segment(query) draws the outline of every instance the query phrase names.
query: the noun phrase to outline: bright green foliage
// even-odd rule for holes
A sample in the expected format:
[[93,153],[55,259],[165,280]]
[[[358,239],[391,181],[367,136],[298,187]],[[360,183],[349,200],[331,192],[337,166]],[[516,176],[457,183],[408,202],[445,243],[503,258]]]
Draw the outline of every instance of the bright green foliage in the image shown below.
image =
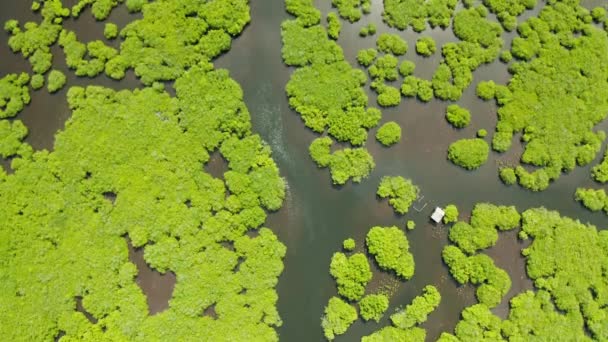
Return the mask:
[[29,157],[32,153],[32,148],[27,144],[21,142],[27,136],[28,132],[27,127],[19,120],[10,121],[8,120],[0,120],[0,155],[3,159],[17,155],[24,157]]
[[[5,154],[22,155],[12,161],[13,174],[4,176],[0,184],[0,274],[0,306],[11,310],[0,310],[0,336],[7,340],[50,341],[63,332],[62,340],[127,341],[194,340],[222,341],[279,340],[275,328],[282,323],[276,309],[277,296],[275,287],[283,266],[285,247],[269,229],[261,228],[268,210],[279,209],[285,194],[285,186],[271,157],[271,150],[259,137],[251,134],[249,116],[240,87],[223,71],[215,71],[209,63],[186,69],[179,65],[168,79],[175,80],[176,97],[172,97],[158,87],[119,92],[101,87],[71,88],[66,99],[72,112],[64,130],[57,133],[53,150],[26,154],[26,144],[16,145],[28,132],[19,121],[2,121],[0,150]],[[154,16],[171,16],[181,12],[183,21],[193,20],[188,28],[174,33],[190,41],[202,21],[191,15],[199,10],[212,27],[220,27],[224,18],[233,25],[239,4],[248,17],[247,1],[209,1],[197,3],[175,0],[145,5],[143,22]],[[144,248],[144,260],[157,271],[175,273],[177,280],[168,309],[153,316],[149,315],[145,297],[135,280],[137,269],[128,259],[127,234],[134,246]],[[26,24],[26,31],[20,34],[11,23],[12,46],[26,56],[45,49],[60,32],[49,22],[59,22],[64,13],[56,14],[60,1],[44,1],[41,11],[44,21],[40,26]],[[140,61],[153,67],[157,57],[179,47],[180,40],[170,35],[167,40],[159,39],[166,27],[174,28],[168,20],[155,22],[146,29],[159,32],[156,42],[149,33],[126,37],[123,48],[140,38],[146,40],[145,57]],[[2,108],[12,116],[29,100],[25,87],[30,77],[24,76],[2,82]],[[202,166],[209,160],[209,153],[218,149],[230,169],[219,179],[207,174]],[[75,309],[77,297],[82,297],[82,306],[95,318],[93,323]],[[54,36],[47,40],[46,31],[34,31],[43,25],[51,26]],[[203,314],[209,307],[215,311],[215,319]],[[115,201],[105,200],[105,193],[115,194]],[[246,234],[250,229],[259,231],[252,237]],[[51,72],[48,85],[57,82]],[[169,64],[180,60],[167,55]]]
[[125,0],[125,3],[128,10],[132,13],[141,11],[144,5],[147,4],[148,0]]
[[424,102],[429,102],[433,97],[433,90],[431,81],[420,79],[418,79],[417,90],[417,95],[418,99]]
[[[532,239],[531,245],[522,251],[527,260],[527,272],[529,277],[534,280],[535,287],[548,292],[556,306],[563,314],[557,314],[549,305],[552,320],[559,321],[565,336],[580,336],[568,340],[576,340],[584,336],[586,326],[594,340],[604,340],[608,338],[608,330],[606,326],[606,298],[602,295],[608,291],[608,274],[604,271],[608,262],[608,234],[604,231],[598,233],[595,227],[564,217],[560,217],[559,213],[540,209],[531,209],[523,213],[523,232]],[[521,327],[526,330],[518,330],[523,335],[534,334],[522,323],[532,318],[538,309],[528,312],[523,307],[519,314]],[[540,328],[543,323],[539,318],[530,321]],[[556,329],[542,329],[547,334],[555,333]],[[540,298],[541,302],[548,303],[548,295]]]
[[427,20],[431,27],[436,27],[447,28],[450,24],[451,19],[458,0],[435,0],[431,1],[423,0],[384,0],[384,8],[383,19],[389,26],[404,30],[410,25],[416,32],[420,32],[426,29]]
[[328,137],[316,138],[310,145],[309,148],[309,153],[311,157],[316,163],[320,167],[325,167],[329,166],[332,158],[331,151],[332,140]]
[[587,22],[588,11],[582,8],[576,0],[564,2],[551,2],[541,10],[538,18],[530,18],[518,27],[519,36],[513,40],[511,51],[516,58],[527,61],[513,64],[510,71],[513,75],[506,89],[496,88],[495,97],[499,105],[497,131],[493,139],[493,148],[498,151],[508,151],[514,133],[522,132],[525,145],[520,162],[539,167],[532,174],[522,168],[517,170],[520,185],[535,191],[546,189],[552,180],[557,179],[563,171],[571,171],[578,165],[585,165],[592,161],[599,150],[605,134],[592,131],[594,125],[602,121],[608,112],[608,99],[604,94],[608,93],[608,68],[604,51],[608,50],[608,37],[605,32]]
[[406,77],[412,75],[415,69],[415,63],[411,61],[407,60],[405,60],[400,64],[399,68],[399,72],[401,76]]
[[107,39],[113,39],[117,37],[118,35],[118,27],[116,24],[112,23],[106,23],[104,27],[104,37]]
[[398,72],[397,68],[398,64],[398,60],[394,55],[387,54],[376,59],[372,66],[368,70],[371,77],[376,80],[387,80],[392,81],[396,80],[398,76]]
[[31,89],[37,90],[43,87],[44,85],[44,76],[40,74],[35,74],[31,77],[30,82],[30,86],[33,88]]
[[376,26],[374,23],[370,23],[366,26],[364,26],[360,29],[359,34],[362,38],[363,37],[371,36],[375,34],[377,30]]
[[476,90],[477,96],[484,100],[488,100],[493,99],[496,95],[496,84],[492,81],[483,81],[478,83]]
[[397,123],[393,121],[389,121],[382,125],[378,130],[376,134],[376,139],[385,146],[389,146],[394,144],[398,142],[401,138],[401,127]]
[[480,249],[484,249],[492,246],[496,243],[498,236],[495,230],[511,230],[518,226],[521,217],[514,206],[497,206],[486,203],[479,203],[474,208],[470,219],[471,225],[464,222],[459,222],[450,229],[449,237],[451,241],[458,245],[464,252],[471,254]]
[[350,22],[353,23],[357,21],[361,18],[362,14],[361,8],[362,0],[332,0],[332,5],[337,8],[339,13],[341,17]]
[[113,79],[122,79],[127,69],[132,68],[144,84],[149,85],[156,81],[172,80],[178,77],[188,68],[216,57],[230,48],[232,36],[238,35],[250,20],[248,0],[225,1],[217,0],[192,3],[186,0],[163,0],[147,3],[143,6],[144,18],[132,22],[122,29],[121,36],[125,38],[121,45],[119,54],[111,58],[105,66],[105,73]]
[[29,74],[25,73],[18,74],[8,74],[1,79],[0,80],[0,118],[8,118],[16,116],[31,100],[27,85],[30,80]]
[[419,188],[411,182],[411,180],[398,176],[386,176],[382,178],[377,191],[377,195],[381,198],[389,198],[389,203],[397,213],[402,214],[402,215],[407,213],[412,203],[416,200],[419,193]]
[[503,182],[504,184],[508,185],[512,185],[516,183],[517,181],[517,177],[515,172],[513,168],[505,167],[504,167],[500,169],[499,174],[500,178]]
[[329,167],[333,183],[339,185],[344,185],[350,178],[355,182],[359,182],[364,178],[366,178],[375,166],[372,156],[364,149],[359,148],[353,149],[348,148],[336,151],[332,155],[331,150],[332,141],[330,137],[316,138],[309,147],[309,152],[312,159],[316,162],[319,167]]
[[356,243],[354,239],[350,238],[349,238],[343,241],[343,249],[347,251],[353,251],[356,247]]
[[406,224],[406,228],[409,230],[411,230],[415,229],[416,225],[414,221],[410,220],[408,220]]
[[61,89],[65,84],[67,79],[66,77],[61,71],[52,69],[48,76],[47,89],[50,93],[53,93]]
[[443,45],[442,52],[444,59],[436,70],[432,80],[433,89],[436,97],[445,100],[457,101],[461,96],[463,91],[469,86],[473,79],[472,72],[482,64],[494,61],[499,54],[503,45],[502,34],[502,29],[500,25],[487,19],[487,12],[483,6],[475,8],[465,9],[456,13],[453,23],[454,34],[462,41],[455,43],[447,43]]
[[457,325],[455,329],[455,336],[447,334],[443,335],[438,341],[439,342],[472,341],[482,341],[486,342],[495,341],[504,341],[501,335],[501,322],[500,318],[494,315],[486,305],[482,304],[475,304],[475,305],[465,308],[462,313],[462,319]]
[[417,95],[418,91],[418,86],[420,79],[414,76],[405,76],[400,90],[404,97],[413,97]]
[[527,9],[529,10],[534,8],[537,4],[537,0],[483,0],[484,5],[493,13],[497,14],[497,17],[507,31],[512,31],[517,25],[516,17],[522,14]]
[[370,335],[362,337],[361,342],[383,342],[396,341],[419,342],[424,342],[426,338],[426,332],[424,329],[416,327],[414,328],[404,330],[391,326],[387,326]]
[[592,168],[591,172],[594,180],[601,183],[605,183],[608,182],[608,150],[607,150],[600,164],[597,165]]
[[359,64],[365,67],[369,66],[373,63],[376,58],[378,54],[377,50],[373,48],[368,48],[370,49],[366,49],[360,50],[357,54],[357,60]]
[[456,104],[452,104],[447,107],[446,116],[447,121],[453,126],[457,128],[462,128],[466,127],[470,123],[471,117],[470,112],[465,108],[460,107]]
[[515,207],[500,206],[484,203],[480,203],[475,206],[471,215],[470,224],[460,221],[450,228],[449,239],[457,246],[446,246],[442,253],[444,262],[448,265],[450,272],[458,282],[462,284],[470,282],[479,285],[476,292],[479,302],[489,307],[493,307],[499,304],[505,294],[509,291],[511,284],[508,274],[503,270],[495,266],[493,260],[484,254],[474,254],[479,250],[491,247],[496,244],[498,237],[497,230],[509,230],[519,226],[521,217]]
[[341,296],[350,300],[359,300],[364,294],[366,285],[371,280],[372,275],[367,258],[363,253],[356,253],[349,257],[342,253],[337,252],[333,255],[330,266],[330,273],[336,281],[338,289],[338,292]]
[[450,204],[445,207],[445,215],[443,218],[443,222],[446,224],[452,223],[457,221],[458,219],[459,214],[458,210],[456,206],[452,204]]
[[45,1],[41,12],[43,19],[41,23],[31,22],[24,23],[24,30],[20,29],[18,21],[12,20],[8,21],[5,25],[5,29],[11,36],[8,41],[9,46],[14,53],[21,53],[23,57],[28,59],[32,67],[33,73],[43,74],[51,68],[53,56],[50,50],[50,46],[54,44],[58,37],[61,27],[62,18],[69,16],[69,9],[63,8],[60,0],[51,0]]
[[93,41],[85,44],[78,41],[75,32],[63,30],[60,35],[59,40],[59,44],[63,49],[66,59],[66,63],[70,68],[74,70],[77,76],[83,76],[94,77],[103,72],[106,64],[110,59],[116,56],[118,52],[114,48],[107,46],[100,40]]
[[442,255],[445,262],[449,268],[452,275],[458,282],[462,284],[470,282],[475,285],[479,285],[476,291],[476,296],[479,302],[489,307],[494,307],[500,303],[511,287],[511,281],[508,274],[503,270],[496,266],[491,258],[484,254],[476,254],[472,256],[467,256],[457,247],[450,245],[444,248]]
[[414,327],[416,325],[426,322],[428,315],[435,310],[440,303],[441,299],[441,295],[435,286],[428,285],[423,288],[423,294],[414,298],[411,304],[407,305],[405,309],[391,315],[391,321],[395,327],[402,329],[406,329]]
[[599,23],[601,22],[605,22],[606,20],[606,9],[602,7],[594,7],[591,12],[591,17],[592,15],[594,21]]
[[[282,22],[282,39],[283,43],[282,54],[284,62],[288,65],[295,66],[303,66],[311,64],[323,65],[330,64],[344,60],[343,52],[339,45],[333,40],[328,38],[326,31],[322,26],[318,25],[307,27],[302,26],[299,21],[295,20]],[[338,65],[335,67],[342,67],[342,65]]]
[[388,54],[388,53],[399,56],[400,55],[404,55],[407,51],[408,46],[406,41],[401,38],[398,34],[382,33],[377,39],[376,43],[378,50]]
[[[521,252],[526,258],[528,276],[532,279],[537,290],[524,292],[511,299],[508,319],[502,321],[490,311],[488,304],[477,304],[467,308],[462,313],[462,320],[456,325],[455,336],[443,334],[439,341],[544,341],[555,340],[556,336],[565,341],[578,341],[605,340],[608,336],[606,325],[606,299],[603,295],[607,290],[605,266],[608,261],[608,234],[604,231],[598,233],[596,228],[565,217],[561,217],[558,213],[539,208],[528,210],[522,214],[523,224],[520,236],[533,239],[530,245]],[[444,259],[448,265],[460,264],[457,268],[450,266],[452,272],[456,270],[455,277],[460,282],[467,281],[468,274],[478,273],[483,270],[489,271],[490,261],[484,261],[487,266],[470,264],[472,257],[468,258],[455,246],[447,246],[443,253]],[[479,280],[477,276],[470,281],[475,282]],[[478,270],[471,273],[472,268]]]
[[415,266],[413,257],[409,250],[409,244],[407,238],[402,230],[394,226],[390,227],[380,227],[376,226],[369,231],[366,237],[366,245],[370,254],[374,256],[375,260],[382,269],[390,271],[394,271],[396,275],[406,280],[410,279],[413,275]]
[[341,23],[338,17],[334,12],[330,12],[327,16],[327,26],[328,24],[327,30],[329,37],[335,40],[337,40],[340,34],[341,28]]
[[312,0],[286,0],[285,3],[287,12],[297,17],[298,24],[304,27],[307,27],[319,24],[321,18],[321,14],[319,10],[314,7]]
[[346,332],[348,328],[357,318],[357,313],[356,308],[337,297],[332,297],[325,308],[325,313],[322,318],[322,322],[321,324],[324,331],[325,338],[330,341],[334,339],[336,335],[340,335]]
[[448,149],[448,159],[457,165],[469,170],[476,169],[485,163],[488,157],[489,151],[488,143],[482,139],[475,138],[473,139],[461,139],[451,144]]
[[110,14],[113,8],[117,6],[119,2],[123,2],[123,0],[80,0],[72,7],[71,12],[73,17],[78,17],[84,8],[91,5],[91,11],[96,20],[105,20]]
[[480,138],[485,138],[487,135],[488,134],[487,130],[483,129],[479,129],[476,134],[477,137]]
[[499,57],[500,60],[504,63],[509,63],[511,60],[512,62],[513,57],[510,51],[508,50],[504,50],[506,51],[502,51]]
[[577,188],[575,195],[575,199],[580,202],[588,209],[592,211],[599,211],[603,209],[608,213],[608,196],[604,189],[599,189],[595,190],[593,189]]
[[361,317],[366,321],[371,320],[378,322],[382,317],[388,308],[389,304],[389,300],[387,296],[383,294],[372,294],[364,297],[359,301],[359,309]]
[[399,89],[392,86],[382,84],[382,85],[376,88],[377,93],[378,91],[377,103],[382,107],[391,107],[398,106],[401,101],[401,95]]
[[432,37],[428,36],[424,36],[426,37],[420,37],[416,42],[416,52],[420,55],[427,57],[430,56],[436,52],[436,44]]
[[353,149],[347,148],[345,149],[336,151],[332,155],[329,166],[333,183],[337,185],[344,185],[350,178],[354,182],[358,183],[360,182],[369,175],[375,166],[373,158],[366,149],[358,148]]
[[286,87],[290,105],[300,113],[306,126],[317,132],[322,132],[328,127],[328,133],[340,141],[347,141],[354,145],[362,145],[367,139],[367,129],[375,126],[380,117],[380,112],[373,109],[364,109],[367,98],[361,86],[365,81],[365,76],[360,70],[352,69],[348,63],[344,62],[333,64],[316,64],[311,67],[301,68],[295,71]]

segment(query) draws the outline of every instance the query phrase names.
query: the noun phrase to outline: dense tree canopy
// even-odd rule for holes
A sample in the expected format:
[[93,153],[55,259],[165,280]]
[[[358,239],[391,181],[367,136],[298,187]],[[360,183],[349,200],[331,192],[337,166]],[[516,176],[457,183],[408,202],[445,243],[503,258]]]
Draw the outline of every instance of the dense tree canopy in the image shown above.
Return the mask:
[[332,297],[325,309],[325,314],[322,318],[322,323],[321,323],[326,339],[330,341],[334,339],[336,335],[342,335],[348,328],[358,317],[356,308],[337,297]]
[[359,305],[360,314],[363,319],[367,321],[369,320],[373,320],[377,322],[380,320],[388,308],[389,304],[389,300],[387,296],[383,294],[372,294],[364,297],[360,300]]
[[371,228],[366,237],[366,245],[370,254],[374,256],[375,260],[382,269],[393,271],[400,277],[406,280],[413,276],[415,267],[413,257],[409,250],[409,243],[403,231],[394,226],[390,227],[377,227]]
[[429,36],[425,36],[418,39],[417,38],[416,45],[416,52],[421,55],[426,57],[430,56],[435,53],[437,49],[436,44],[433,38]]
[[[278,297],[275,288],[282,269],[285,247],[271,230],[263,227],[267,212],[280,208],[285,195],[285,184],[266,144],[253,132],[240,87],[224,70],[216,70],[207,61],[211,55],[202,55],[190,46],[193,41],[214,49],[216,43],[200,35],[208,28],[237,35],[249,19],[247,1],[211,1],[193,4],[189,1],[168,0],[142,4],[144,16],[123,29],[121,51],[104,66],[120,64],[120,71],[133,66],[145,85],[154,80],[174,80],[175,97],[158,86],[118,91],[96,86],[69,88],[66,98],[72,115],[56,137],[53,151],[34,151],[21,141],[28,132],[20,121],[0,121],[0,151],[3,156],[16,155],[11,166],[14,172],[0,180],[0,274],[0,306],[12,310],[0,310],[0,335],[9,340],[73,340],[200,340],[205,341],[242,340],[277,341],[276,327],[282,325],[276,306]],[[14,21],[8,24],[12,49],[30,59],[34,73],[41,75],[50,69],[49,47],[60,37],[62,19],[71,13],[56,0],[48,0],[33,8],[42,11],[42,23],[25,23],[23,32]],[[174,273],[177,280],[167,310],[150,316],[145,295],[135,281],[137,267],[129,261],[127,236],[135,248],[142,248],[144,260],[157,271]],[[1,85],[3,117],[15,116],[29,100],[27,92],[28,74],[3,77]],[[75,36],[64,30],[62,44],[69,60],[69,44],[92,62],[96,51],[105,49],[101,44],[76,44]],[[205,172],[203,167],[215,150],[229,163],[220,180]],[[80,1],[77,6],[92,5],[93,15],[104,15],[115,5],[115,1]],[[48,90],[60,89],[65,81],[65,74],[48,73]],[[83,310],[75,310],[80,299]]]
[[384,6],[383,19],[389,26],[404,30],[411,26],[417,32],[425,31],[427,22],[432,27],[438,27],[445,28],[449,26],[451,18],[458,1],[456,0],[436,0],[432,1],[420,0],[384,0]]
[[413,202],[418,198],[419,188],[411,182],[411,180],[398,176],[386,176],[382,178],[377,191],[377,195],[381,198],[389,198],[389,203],[398,214],[406,214]]
[[363,253],[356,253],[349,257],[344,254],[338,252],[333,255],[330,266],[330,273],[336,281],[338,289],[338,293],[343,297],[349,300],[354,301],[361,299],[365,292],[365,288],[367,284],[371,279],[372,275],[367,258]]
[[[604,132],[593,132],[593,126],[603,120],[608,112],[608,99],[602,95],[608,92],[608,66],[603,51],[608,50],[608,37],[604,31],[587,22],[588,11],[579,5],[579,1],[551,2],[542,9],[538,17],[532,17],[518,26],[519,37],[514,38],[511,48],[512,55],[522,61],[512,65],[510,71],[513,76],[506,87],[496,87],[494,96],[499,106],[498,113],[499,119],[493,139],[493,148],[498,151],[507,151],[511,146],[513,134],[523,132],[524,151],[520,162],[539,167],[531,173],[522,168],[517,173],[520,185],[533,190],[543,190],[564,171],[571,171],[578,165],[586,165],[594,159],[605,137]],[[479,89],[485,98],[490,97],[492,91]]]
[[469,170],[477,169],[486,162],[489,154],[489,145],[485,140],[478,138],[472,139],[461,139],[451,144],[448,149],[448,159],[455,164]]
[[376,134],[376,139],[382,144],[386,146],[392,145],[398,142],[401,138],[401,127],[397,123],[393,121],[389,121],[382,125],[378,130]]
[[466,127],[470,123],[471,117],[470,112],[465,108],[463,108],[455,104],[447,106],[446,117],[447,121],[453,126],[457,128],[461,128]]

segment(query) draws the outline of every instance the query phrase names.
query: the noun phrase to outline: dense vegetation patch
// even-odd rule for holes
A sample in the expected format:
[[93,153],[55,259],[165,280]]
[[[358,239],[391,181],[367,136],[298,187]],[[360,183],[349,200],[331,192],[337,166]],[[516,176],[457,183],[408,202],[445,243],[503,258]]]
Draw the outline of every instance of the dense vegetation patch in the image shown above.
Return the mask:
[[355,307],[348,303],[337,297],[332,297],[325,309],[325,313],[322,319],[322,323],[321,323],[326,339],[330,341],[334,339],[336,335],[339,335],[345,333],[350,325],[357,319],[358,315]]
[[387,326],[368,336],[362,337],[362,342],[404,341],[419,342],[425,341],[426,335],[426,331],[417,326],[427,321],[428,315],[437,308],[441,300],[440,292],[432,285],[426,285],[423,290],[423,294],[414,298],[411,304],[407,305],[405,309],[400,310],[389,317],[393,326]]
[[425,36],[418,39],[417,38],[416,45],[416,52],[420,55],[427,57],[430,56],[436,52],[436,44],[433,38],[429,36]]
[[455,104],[447,106],[446,117],[447,121],[453,126],[457,128],[462,128],[466,127],[470,123],[471,117],[470,112],[465,108],[463,108]]
[[512,77],[507,86],[487,87],[477,89],[486,98],[493,94],[498,104],[498,121],[492,144],[494,149],[500,152],[510,150],[514,133],[523,132],[522,139],[525,143],[521,163],[538,167],[531,172],[521,168],[515,170],[520,184],[524,187],[536,191],[546,189],[552,180],[557,179],[561,173],[571,171],[578,165],[586,165],[594,159],[605,137],[604,132],[593,132],[592,127],[603,120],[608,112],[608,99],[604,96],[608,91],[608,63],[604,52],[608,50],[608,37],[605,31],[591,24],[589,11],[579,5],[579,1],[570,0],[559,2],[551,2],[542,9],[538,17],[528,19],[518,27],[519,36],[512,41],[511,52],[519,61],[510,67]]
[[448,149],[448,159],[455,164],[469,170],[478,168],[486,162],[489,154],[489,145],[485,140],[478,138],[472,139],[461,139],[451,144]]
[[494,61],[498,56],[504,43],[501,37],[503,32],[500,25],[487,19],[487,10],[482,6],[464,9],[457,12],[453,20],[453,33],[462,41],[445,43],[442,47],[442,54],[444,59],[435,71],[432,80],[433,93],[438,99],[455,101],[459,99],[464,91],[471,83],[473,79],[472,71],[476,70],[480,65]]
[[382,269],[390,271],[394,271],[396,275],[406,280],[411,278],[414,273],[414,260],[412,255],[409,251],[409,243],[403,231],[394,226],[392,227],[373,227],[368,233],[366,237],[366,245],[370,254],[374,256],[375,260]]
[[[285,185],[266,145],[259,136],[252,134],[249,115],[239,85],[223,70],[216,70],[207,61],[227,46],[222,38],[238,34],[249,19],[248,1],[172,1],[140,2],[144,17],[128,25],[121,33],[121,50],[108,59],[104,43],[78,43],[74,34],[61,29],[61,19],[71,14],[58,0],[49,0],[32,7],[42,12],[42,23],[25,23],[23,31],[15,21],[7,24],[11,49],[30,59],[38,87],[42,75],[51,68],[50,46],[59,39],[71,68],[78,70],[82,58],[87,59],[83,68],[116,72],[134,67],[145,85],[157,80],[174,80],[175,97],[169,95],[161,84],[136,90],[116,91],[96,86],[70,88],[66,95],[72,114],[63,131],[57,133],[53,152],[33,150],[21,141],[28,132],[20,121],[0,120],[0,153],[4,156],[18,155],[11,163],[14,174],[0,173],[0,274],[0,306],[12,310],[0,310],[0,335],[9,340],[119,340],[138,341],[161,340],[248,340],[275,341],[279,338],[274,328],[282,324],[276,308],[277,296],[275,286],[283,267],[285,247],[269,229],[263,227],[267,212],[279,209],[285,196]],[[144,294],[135,281],[138,269],[128,259],[127,236],[135,248],[143,248],[145,261],[157,271],[175,273],[177,280],[168,309],[150,316]],[[15,116],[28,101],[27,74],[2,78],[2,116]],[[228,164],[228,169],[219,180],[203,170],[213,151],[218,151]],[[104,18],[118,1],[80,1],[76,6],[91,5],[95,16]],[[48,73],[48,90],[58,90],[66,80],[64,74]],[[79,299],[91,319],[75,309]]]
[[[300,114],[306,126],[319,133],[327,131],[330,137],[316,139],[310,147],[311,155],[319,167],[330,167],[334,184],[345,184],[350,178],[357,183],[366,177],[375,166],[372,156],[363,148],[337,150],[330,156],[331,138],[357,146],[365,144],[369,129],[377,125],[381,114],[379,110],[367,107],[368,99],[363,88],[367,80],[365,75],[361,70],[354,68],[345,60],[341,47],[329,38],[325,28],[320,25],[320,12],[315,8],[310,0],[286,0],[287,11],[297,18],[283,22],[281,31],[283,44],[282,53],[284,62],[288,65],[298,67],[291,77],[286,87],[290,106]],[[335,6],[346,11],[340,14],[349,13],[348,18],[362,2],[358,1],[334,1]],[[365,64],[371,63],[376,57],[370,54],[360,58],[360,63]]]
[[[552,340],[558,334],[562,340],[605,340],[608,336],[606,325],[605,299],[603,295],[607,290],[605,266],[608,261],[608,234],[604,231],[598,232],[594,226],[586,225],[543,208],[526,210],[521,216],[522,228],[519,234],[522,239],[532,239],[530,246],[521,251],[526,259],[528,276],[534,281],[535,291],[526,291],[515,296],[510,302],[510,310],[507,320],[502,320],[491,312],[479,293],[482,285],[478,288],[478,297],[480,303],[467,308],[462,313],[462,320],[456,325],[455,336],[445,333],[441,335],[440,341],[467,341],[478,340],[480,335],[495,341],[530,340]],[[490,260],[480,261],[486,264],[477,266],[470,264],[454,274],[457,279],[466,279],[468,273],[470,282],[477,282],[481,273],[487,278],[487,272],[492,269]],[[448,246],[444,251],[444,259],[448,264],[464,260],[463,254],[454,246]],[[497,227],[510,227],[515,223],[516,217],[514,213],[503,217]],[[483,256],[479,254],[468,258],[467,262],[472,262],[471,258]],[[471,225],[479,221],[472,218]],[[489,220],[492,216],[483,215]]]
[[398,34],[382,33],[377,39],[376,44],[379,50],[385,53],[390,54],[397,55],[395,56],[404,55],[407,51],[407,42],[401,38]]
[[373,159],[366,149],[360,148],[351,149],[347,148],[331,152],[332,139],[328,137],[322,137],[314,140],[309,147],[309,152],[312,159],[316,162],[319,167],[329,167],[333,184],[343,185],[350,179],[354,182],[360,182],[369,175],[375,166]]
[[360,312],[361,316],[365,321],[372,320],[378,322],[382,317],[388,308],[389,304],[389,300],[387,296],[383,294],[372,294],[364,297],[360,300],[359,305]]
[[425,31],[427,23],[432,27],[436,27],[447,28],[450,24],[451,18],[458,1],[456,0],[436,0],[432,1],[420,0],[384,0],[384,6],[383,19],[387,25],[403,30],[410,27],[417,32]]
[[419,188],[411,182],[411,180],[398,176],[386,176],[382,178],[377,191],[377,195],[381,198],[389,198],[389,203],[398,214],[406,214],[413,202],[417,199],[419,192]]
[[393,121],[389,121],[382,125],[378,130],[376,134],[376,139],[382,144],[386,146],[392,145],[398,142],[401,138],[401,127],[397,123]]
[[344,254],[338,252],[333,255],[330,266],[330,273],[336,281],[338,289],[338,293],[343,297],[349,300],[354,301],[361,299],[365,292],[365,288],[367,284],[371,279],[372,275],[367,258],[363,253],[356,253],[349,257]]
[[575,199],[580,202],[583,206],[592,211],[599,211],[603,209],[608,215],[608,196],[604,189],[592,189],[578,188],[575,193]]

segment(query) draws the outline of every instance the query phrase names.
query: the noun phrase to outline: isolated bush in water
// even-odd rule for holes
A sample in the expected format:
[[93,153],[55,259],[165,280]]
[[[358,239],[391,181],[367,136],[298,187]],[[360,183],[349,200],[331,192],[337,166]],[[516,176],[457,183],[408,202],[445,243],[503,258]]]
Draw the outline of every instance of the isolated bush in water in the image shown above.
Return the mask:
[[382,125],[378,130],[376,134],[376,139],[385,146],[389,146],[394,144],[398,142],[401,138],[401,127],[397,123],[393,121],[389,121]]
[[448,159],[457,165],[469,170],[476,169],[485,163],[488,157],[489,151],[489,145],[482,139],[476,138],[474,139],[461,139],[451,144],[448,149]]
[[457,128],[462,128],[467,126],[470,122],[471,116],[469,111],[465,108],[463,108],[455,104],[447,106],[446,118],[449,123],[453,126]]
[[409,180],[407,180],[400,176],[386,176],[382,178],[377,191],[377,195],[381,198],[389,198],[389,203],[398,214],[405,214],[408,212],[411,205],[416,199],[420,189]]
[[406,41],[401,38],[398,34],[383,33],[378,36],[376,43],[378,50],[388,54],[392,54],[397,56],[404,55],[407,51],[408,47]]

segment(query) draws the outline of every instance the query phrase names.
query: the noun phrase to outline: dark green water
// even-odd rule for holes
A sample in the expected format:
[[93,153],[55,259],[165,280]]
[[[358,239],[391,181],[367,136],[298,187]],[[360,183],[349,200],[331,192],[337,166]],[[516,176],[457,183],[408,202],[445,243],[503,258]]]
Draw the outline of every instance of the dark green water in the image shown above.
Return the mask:
[[[288,195],[282,210],[269,216],[268,224],[288,247],[284,271],[279,282],[279,309],[284,323],[279,332],[282,341],[323,341],[320,319],[327,300],[337,292],[328,271],[331,255],[340,249],[342,240],[351,236],[357,240],[359,250],[369,228],[375,225],[397,225],[403,228],[407,219],[414,219],[418,225],[408,236],[416,262],[416,274],[409,282],[399,282],[388,312],[406,304],[428,284],[435,284],[443,295],[442,303],[425,324],[429,340],[434,340],[443,331],[451,331],[464,307],[474,302],[473,288],[456,286],[441,261],[441,250],[447,242],[447,228],[430,224],[429,216],[434,206],[455,203],[466,218],[475,203],[486,201],[498,204],[516,205],[520,209],[542,206],[602,227],[608,227],[608,218],[602,213],[591,214],[572,199],[577,186],[593,186],[589,170],[594,163],[562,177],[543,193],[533,193],[517,187],[504,187],[497,177],[497,162],[518,160],[522,147],[516,146],[507,154],[492,154],[488,162],[474,173],[463,170],[446,161],[446,151],[449,144],[457,139],[474,136],[479,127],[492,131],[496,121],[496,105],[476,99],[474,89],[478,81],[492,79],[499,83],[506,83],[509,77],[504,64],[498,63],[482,67],[474,73],[474,82],[458,103],[472,111],[472,125],[462,130],[453,130],[444,119],[446,102],[436,101],[425,104],[405,98],[399,107],[383,111],[383,121],[394,120],[403,127],[403,140],[388,150],[373,140],[374,129],[371,133],[367,145],[378,166],[363,184],[332,187],[327,169],[319,170],[308,156],[308,144],[317,136],[305,128],[298,115],[288,107],[284,88],[293,69],[284,66],[281,59],[280,23],[287,18],[282,0],[254,0],[251,4],[252,21],[240,37],[234,40],[232,49],[216,61],[216,66],[227,68],[243,88],[246,102],[251,113],[254,129],[273,147],[274,157],[289,185]],[[27,140],[37,149],[52,148],[53,136],[69,116],[64,89],[51,96],[44,90],[32,92],[32,102],[18,117],[31,129]],[[415,34],[386,28],[381,21],[382,2],[374,0],[372,13],[353,25],[344,22],[339,41],[348,59],[354,66],[357,50],[374,46],[375,37],[359,38],[359,28],[370,22],[377,23],[380,32],[400,33],[410,43],[407,58],[416,62],[416,75],[429,79],[442,57],[421,58],[414,54]],[[419,213],[412,209],[405,217],[396,216],[386,202],[378,201],[374,194],[380,178],[385,175],[400,175],[413,180],[421,189],[427,207]],[[508,312],[507,299],[530,286],[519,250],[522,246],[514,233],[502,234],[497,245],[487,252],[511,275],[513,286],[506,300],[495,311],[503,316]],[[87,9],[77,21],[68,21],[65,27],[78,30],[79,40],[102,39],[103,24],[95,22]],[[29,11],[29,1],[13,1],[0,4],[0,19],[40,20]],[[0,77],[9,72],[27,71],[28,67],[21,57],[11,54],[6,44],[8,35],[4,34],[4,43],[0,45]],[[140,86],[131,73],[123,82],[115,82],[104,76],[93,79],[78,79],[67,72],[69,85],[98,84],[118,89]],[[354,341],[389,323],[386,316],[379,324],[356,322],[338,341]],[[135,18],[120,7],[114,10],[109,20],[121,25]],[[451,31],[429,30],[424,33],[433,36],[439,45],[455,39]],[[369,289],[390,283],[391,277],[377,273]],[[54,46],[56,68],[66,70],[62,52]],[[330,8],[329,0],[318,0],[316,5],[326,13]],[[504,34],[508,45],[514,34]],[[370,102],[375,102],[375,95],[369,91]],[[147,281],[154,283],[162,280],[151,277]],[[608,126],[605,121],[600,126],[606,130]]]

